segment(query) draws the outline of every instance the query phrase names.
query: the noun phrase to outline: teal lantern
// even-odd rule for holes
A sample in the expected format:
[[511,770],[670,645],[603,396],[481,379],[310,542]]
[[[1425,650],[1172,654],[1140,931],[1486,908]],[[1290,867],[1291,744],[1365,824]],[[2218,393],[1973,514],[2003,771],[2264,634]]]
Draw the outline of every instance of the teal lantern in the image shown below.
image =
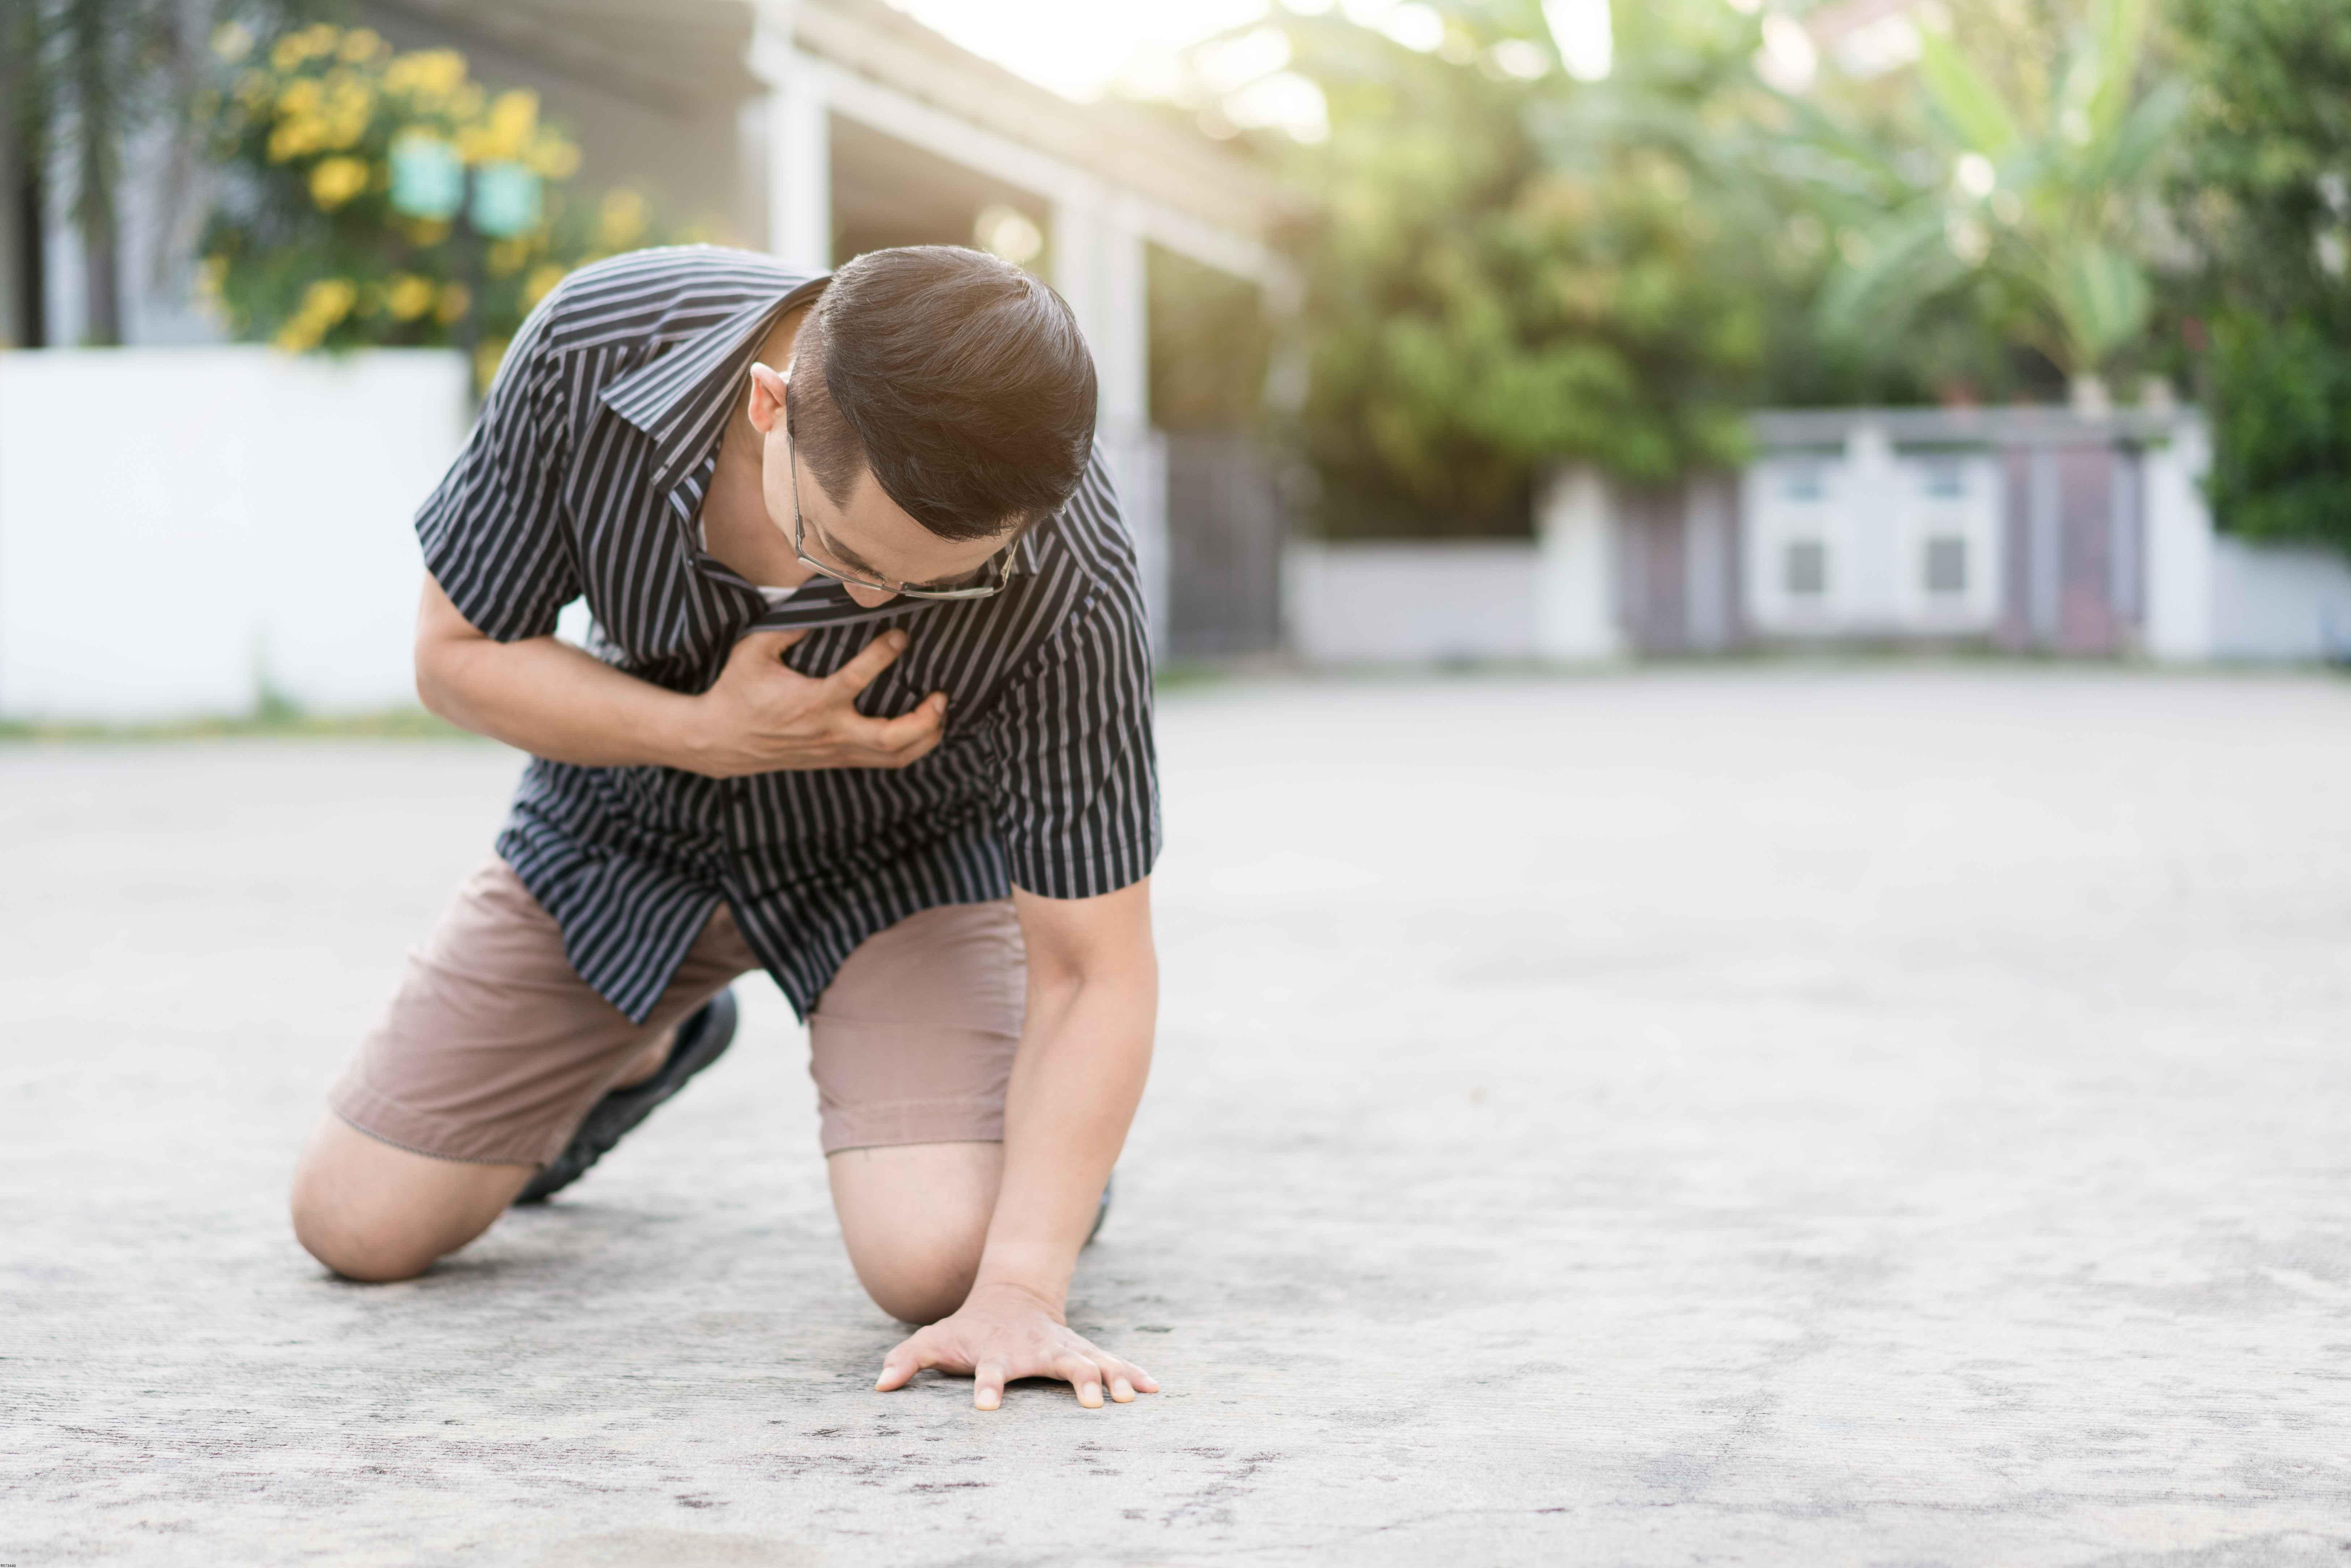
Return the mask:
[[456,149],[447,141],[427,134],[413,132],[397,139],[391,151],[391,202],[395,210],[416,218],[444,221],[454,216],[464,202],[465,169]]
[[503,162],[486,164],[475,171],[471,211],[472,225],[480,233],[498,239],[510,238],[537,225],[541,212],[541,183],[538,175],[520,163]]

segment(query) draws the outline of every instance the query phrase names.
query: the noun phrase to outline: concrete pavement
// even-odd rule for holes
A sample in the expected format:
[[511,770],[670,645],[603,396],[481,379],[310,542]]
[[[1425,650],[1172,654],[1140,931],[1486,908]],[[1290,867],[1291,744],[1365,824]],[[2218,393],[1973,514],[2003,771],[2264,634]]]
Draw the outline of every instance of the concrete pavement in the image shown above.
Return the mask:
[[1592,679],[1245,685],[1173,692],[1163,707],[1170,847],[1157,883],[1166,977],[1160,1059],[1105,1234],[1081,1268],[1072,1320],[1159,1375],[1165,1395],[1095,1413],[1040,1384],[982,1417],[956,1380],[870,1392],[894,1328],[857,1291],[830,1217],[800,1039],[770,986],[746,985],[747,1030],[731,1057],[573,1190],[413,1283],[371,1289],[329,1281],[293,1246],[281,1216],[286,1170],[322,1087],[497,819],[516,761],[486,744],[0,749],[0,1563],[664,1564],[1390,1563],[2254,1565],[2351,1563],[2351,685],[2311,677],[2162,678],[2121,672],[1759,668]]

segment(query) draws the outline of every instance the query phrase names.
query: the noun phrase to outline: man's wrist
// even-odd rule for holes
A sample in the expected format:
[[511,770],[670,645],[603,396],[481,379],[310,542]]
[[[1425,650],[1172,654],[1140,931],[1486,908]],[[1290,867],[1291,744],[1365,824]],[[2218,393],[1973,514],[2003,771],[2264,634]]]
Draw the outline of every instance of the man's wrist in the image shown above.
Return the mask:
[[971,1293],[977,1296],[984,1291],[1016,1292],[1030,1299],[1059,1322],[1063,1318],[1069,1285],[1074,1270],[1075,1256],[1062,1256],[1062,1249],[1034,1244],[1000,1244],[989,1245],[983,1252]]
[[656,688],[659,692],[646,731],[652,762],[674,768],[715,777],[711,752],[706,695],[694,695]]

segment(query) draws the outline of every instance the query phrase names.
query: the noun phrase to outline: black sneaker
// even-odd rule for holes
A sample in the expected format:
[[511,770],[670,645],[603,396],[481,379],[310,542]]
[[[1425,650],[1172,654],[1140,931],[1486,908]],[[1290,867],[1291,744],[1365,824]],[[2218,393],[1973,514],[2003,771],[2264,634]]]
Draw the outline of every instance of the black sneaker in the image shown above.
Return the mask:
[[539,1203],[580,1177],[656,1107],[677,1092],[690,1078],[717,1060],[727,1050],[737,1028],[737,1008],[731,988],[721,992],[679,1026],[666,1061],[650,1080],[609,1092],[593,1106],[559,1157],[538,1171],[514,1201],[517,1205]]

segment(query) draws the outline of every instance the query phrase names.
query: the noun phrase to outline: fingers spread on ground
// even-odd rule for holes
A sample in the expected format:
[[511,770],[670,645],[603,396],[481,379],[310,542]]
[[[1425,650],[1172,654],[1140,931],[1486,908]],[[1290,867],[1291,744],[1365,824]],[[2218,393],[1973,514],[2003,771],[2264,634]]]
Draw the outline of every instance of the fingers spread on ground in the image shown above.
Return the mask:
[[1092,1358],[1073,1353],[1061,1357],[1055,1363],[1054,1373],[1073,1385],[1081,1406],[1097,1409],[1102,1404],[1102,1370]]
[[1007,1373],[1000,1363],[984,1362],[976,1369],[974,1402],[976,1408],[985,1411],[998,1410],[1001,1403]]
[[1104,1391],[1113,1401],[1120,1403],[1131,1402],[1135,1395],[1126,1364],[1116,1357],[1097,1351],[1092,1356]]

